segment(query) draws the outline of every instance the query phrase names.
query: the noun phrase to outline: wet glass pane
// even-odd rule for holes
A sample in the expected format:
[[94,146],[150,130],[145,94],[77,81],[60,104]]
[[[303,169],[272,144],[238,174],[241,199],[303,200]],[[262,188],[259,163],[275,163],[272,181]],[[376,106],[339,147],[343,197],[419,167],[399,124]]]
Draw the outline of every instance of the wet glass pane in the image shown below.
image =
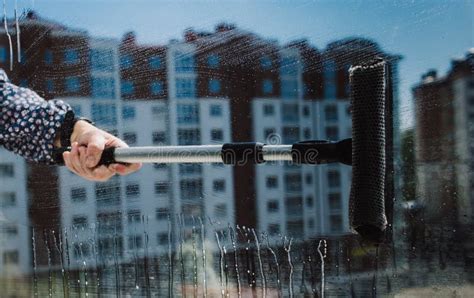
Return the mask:
[[[0,278],[1,297],[430,297],[474,297],[474,94],[473,3],[468,1],[243,1],[27,1],[6,1],[0,36]],[[73,145],[64,156],[57,149]],[[108,156],[114,159],[110,167],[103,166]],[[88,156],[101,159],[90,164]]]

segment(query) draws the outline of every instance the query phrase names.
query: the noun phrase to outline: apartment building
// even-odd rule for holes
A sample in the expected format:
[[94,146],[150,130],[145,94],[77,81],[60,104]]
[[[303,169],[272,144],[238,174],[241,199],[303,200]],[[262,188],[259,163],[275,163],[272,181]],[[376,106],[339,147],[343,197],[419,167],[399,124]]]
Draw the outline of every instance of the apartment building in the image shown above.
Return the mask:
[[26,163],[23,159],[4,149],[0,149],[0,259],[0,275],[13,276],[31,272],[31,248],[28,244],[30,239],[30,223],[28,215],[27,172]]
[[474,79],[472,74],[474,57],[473,51],[471,49],[464,58],[452,60],[450,71],[443,77],[438,77],[437,72],[432,70],[423,75],[420,83],[413,88],[416,111],[415,140],[417,167],[417,175],[419,186],[419,199],[425,210],[426,220],[437,222],[444,222],[451,225],[457,223],[464,225],[472,224],[473,214],[473,178],[472,173],[474,156],[473,145],[472,121],[474,117],[473,109]]

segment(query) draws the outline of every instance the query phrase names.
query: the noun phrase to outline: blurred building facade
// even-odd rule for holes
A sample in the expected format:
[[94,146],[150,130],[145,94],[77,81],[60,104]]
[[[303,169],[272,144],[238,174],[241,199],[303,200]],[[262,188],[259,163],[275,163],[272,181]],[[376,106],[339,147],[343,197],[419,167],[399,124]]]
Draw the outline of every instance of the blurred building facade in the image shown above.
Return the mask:
[[[23,49],[21,62],[14,62],[13,72],[9,72],[8,41],[3,33],[0,39],[0,64],[9,74],[13,82],[33,89],[47,99],[60,98],[71,104],[77,114],[91,118],[97,125],[122,138],[131,146],[218,144],[229,142],[257,141],[273,144],[290,144],[301,140],[320,139],[338,140],[351,137],[351,125],[348,70],[351,65],[379,55],[388,59],[393,74],[390,78],[390,96],[395,103],[396,89],[397,57],[385,53],[372,41],[359,38],[341,40],[330,44],[323,50],[319,50],[303,39],[283,46],[229,24],[219,24],[213,32],[186,31],[183,40],[174,40],[165,45],[138,45],[134,33],[128,33],[120,40],[92,38],[84,31],[70,29],[30,13],[20,24]],[[106,183],[94,183],[79,179],[65,168],[29,165],[29,175],[23,179],[30,189],[28,206],[22,206],[20,212],[30,213],[32,230],[24,229],[24,247],[31,248],[29,241],[32,232],[42,237],[36,237],[39,264],[46,265],[49,261],[47,252],[54,241],[69,241],[71,265],[82,266],[84,260],[91,261],[94,255],[111,256],[117,253],[127,259],[139,254],[166,254],[171,241],[174,245],[196,236],[203,226],[209,241],[215,241],[213,233],[238,225],[256,229],[278,239],[284,234],[303,241],[321,236],[338,236],[350,233],[349,225],[348,204],[351,175],[350,167],[341,165],[297,166],[289,164],[273,163],[259,166],[250,165],[231,167],[214,164],[192,165],[146,165],[137,173],[124,177],[115,177]],[[24,163],[16,157],[15,168],[24,167]],[[53,263],[59,264],[61,256],[55,254]],[[46,230],[56,230],[56,235],[42,233]]]
[[446,76],[438,77],[436,71],[432,70],[423,75],[422,80],[413,90],[416,108],[415,145],[416,159],[419,164],[417,171],[418,180],[420,184],[418,196],[425,210],[427,219],[432,220],[439,220],[443,219],[463,224],[472,223],[474,202],[472,169],[474,159],[472,126],[474,115],[472,111],[474,82],[473,72],[474,54],[471,50],[464,59],[453,60],[451,68]]
[[[424,239],[423,244],[439,248],[439,251],[433,251],[434,259],[449,259],[472,268],[474,261],[473,225],[474,191],[474,177],[472,173],[474,168],[474,53],[472,48],[464,58],[452,60],[450,71],[444,76],[439,78],[435,70],[431,70],[424,74],[420,83],[413,88],[413,93],[415,104],[416,118],[414,131],[417,185],[417,220],[411,223],[419,227],[412,229],[411,239]],[[457,242],[464,246],[453,248],[448,245]],[[430,259],[429,249],[424,257]],[[414,242],[410,246],[419,244]]]

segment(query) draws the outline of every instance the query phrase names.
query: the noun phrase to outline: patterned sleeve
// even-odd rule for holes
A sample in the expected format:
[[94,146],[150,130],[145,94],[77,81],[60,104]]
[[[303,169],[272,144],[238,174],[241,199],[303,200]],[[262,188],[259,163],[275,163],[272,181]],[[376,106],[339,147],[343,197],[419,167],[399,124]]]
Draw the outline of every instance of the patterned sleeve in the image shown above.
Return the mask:
[[8,78],[5,72],[0,69],[0,145],[13,152],[29,160],[40,163],[55,164],[53,157],[54,141],[55,137],[63,122],[66,114],[72,108],[61,100],[55,100],[47,101],[42,98],[35,92],[26,88],[19,87],[9,82]]

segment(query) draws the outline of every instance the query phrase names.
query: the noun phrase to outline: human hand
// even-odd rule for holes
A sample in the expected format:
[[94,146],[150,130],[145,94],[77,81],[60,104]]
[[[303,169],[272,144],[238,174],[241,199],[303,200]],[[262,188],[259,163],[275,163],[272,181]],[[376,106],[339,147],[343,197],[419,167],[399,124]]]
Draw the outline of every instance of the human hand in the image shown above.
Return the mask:
[[63,157],[66,166],[74,173],[88,180],[95,181],[106,181],[115,174],[126,175],[136,171],[141,168],[141,163],[126,164],[128,165],[115,163],[107,166],[103,165],[98,165],[103,150],[108,147],[128,147],[127,144],[118,138],[98,128],[85,121],[80,120],[75,124],[73,132],[71,136],[71,142],[72,148],[70,152],[64,152]]

